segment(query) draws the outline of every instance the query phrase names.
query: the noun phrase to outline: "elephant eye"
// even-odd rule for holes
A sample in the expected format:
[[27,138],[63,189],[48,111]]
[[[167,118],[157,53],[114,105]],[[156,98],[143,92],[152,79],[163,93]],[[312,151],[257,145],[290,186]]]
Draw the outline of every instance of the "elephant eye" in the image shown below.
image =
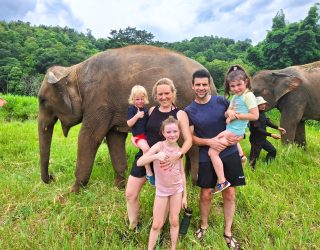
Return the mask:
[[40,104],[44,104],[46,102],[46,98],[45,98],[41,96],[38,97],[39,101]]

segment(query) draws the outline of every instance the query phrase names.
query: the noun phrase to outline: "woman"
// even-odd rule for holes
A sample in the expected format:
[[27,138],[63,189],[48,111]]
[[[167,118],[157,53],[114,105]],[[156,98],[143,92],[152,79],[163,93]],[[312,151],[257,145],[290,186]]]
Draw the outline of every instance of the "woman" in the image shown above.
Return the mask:
[[[169,165],[180,159],[189,149],[192,144],[192,137],[189,126],[189,121],[187,115],[184,111],[179,109],[174,105],[176,98],[176,89],[172,81],[167,78],[162,78],[155,83],[152,91],[152,95],[159,105],[149,108],[149,118],[146,129],[147,141],[151,148],[157,142],[164,140],[160,133],[160,127],[163,121],[170,116],[175,117],[179,122],[184,142],[181,148],[181,151],[164,161],[164,165]],[[146,176],[145,168],[138,167],[136,162],[142,154],[140,150],[135,157],[135,159],[127,184],[126,190],[127,210],[129,222],[129,227],[132,229],[137,229],[139,221],[138,219],[139,213],[139,194],[143,185],[144,185],[146,181],[145,174]]]

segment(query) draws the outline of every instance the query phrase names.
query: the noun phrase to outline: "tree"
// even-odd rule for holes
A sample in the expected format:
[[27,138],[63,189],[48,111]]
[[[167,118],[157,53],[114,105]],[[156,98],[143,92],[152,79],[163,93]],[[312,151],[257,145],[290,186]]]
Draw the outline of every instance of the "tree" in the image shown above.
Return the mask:
[[22,92],[22,87],[20,83],[20,82],[22,75],[22,71],[20,67],[18,66],[12,66],[8,75],[8,92],[20,95],[24,94]]
[[277,12],[276,16],[272,19],[272,30],[281,29],[286,27],[285,19],[285,15],[282,9],[281,10]]
[[115,47],[120,47],[125,46],[131,44],[151,44],[153,41],[154,35],[151,33],[144,30],[138,30],[135,28],[128,27],[124,30],[120,29],[119,31],[115,30],[111,30],[109,39],[109,43],[111,44]]

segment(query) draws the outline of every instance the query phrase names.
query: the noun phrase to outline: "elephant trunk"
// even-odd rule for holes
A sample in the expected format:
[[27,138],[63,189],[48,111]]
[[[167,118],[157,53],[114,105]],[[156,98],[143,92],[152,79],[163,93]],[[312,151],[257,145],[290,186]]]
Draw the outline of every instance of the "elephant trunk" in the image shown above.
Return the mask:
[[48,119],[45,119],[43,115],[39,112],[38,123],[39,144],[40,150],[40,159],[41,177],[43,181],[44,182],[48,184],[49,182],[53,180],[53,176],[48,173],[48,169],[49,163],[51,144],[54,125],[57,120],[57,119],[53,117],[53,118],[48,121]]

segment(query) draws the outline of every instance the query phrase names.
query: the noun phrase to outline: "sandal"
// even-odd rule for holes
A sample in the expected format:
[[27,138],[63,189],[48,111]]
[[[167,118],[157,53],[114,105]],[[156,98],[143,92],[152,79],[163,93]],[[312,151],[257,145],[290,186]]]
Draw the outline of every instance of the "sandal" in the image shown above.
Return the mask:
[[201,241],[202,240],[203,240],[205,233],[206,235],[206,230],[208,229],[202,228],[200,225],[199,228],[196,230],[195,235],[196,238]]
[[229,249],[239,250],[240,249],[240,245],[239,244],[236,240],[232,235],[230,236],[228,236],[224,234],[223,236]]

